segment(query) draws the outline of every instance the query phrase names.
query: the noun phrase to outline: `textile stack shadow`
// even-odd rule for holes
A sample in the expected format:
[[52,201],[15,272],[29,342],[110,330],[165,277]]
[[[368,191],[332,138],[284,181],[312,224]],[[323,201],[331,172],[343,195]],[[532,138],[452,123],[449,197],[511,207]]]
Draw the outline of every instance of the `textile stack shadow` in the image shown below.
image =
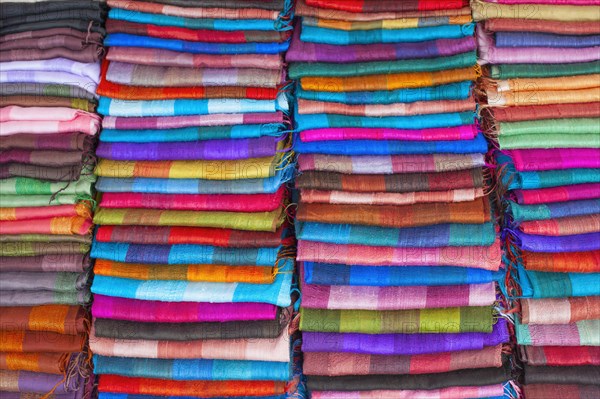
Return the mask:
[[434,398],[504,397],[510,394],[510,354],[505,354],[509,337],[507,321],[496,313],[500,310],[496,280],[502,279],[500,244],[488,195],[488,172],[483,161],[489,145],[478,127],[471,90],[478,73],[473,23],[468,2],[300,0],[295,11],[299,18],[287,57],[290,78],[296,80],[295,141],[299,169],[295,184],[300,194],[296,225],[302,298],[300,324],[307,387],[314,399],[423,397]]
[[105,44],[109,49],[98,89],[100,113],[105,115],[98,149],[97,188],[102,194],[95,220],[98,225],[93,244],[94,271],[91,344],[95,372],[99,377],[100,399],[170,397],[255,397],[280,398],[294,392],[291,346],[291,287],[295,261],[289,247],[294,238],[285,213],[288,204],[286,182],[291,178],[293,169],[283,53],[289,47],[291,6],[288,1],[174,0],[133,1],[111,0]]
[[481,21],[477,29],[481,62],[486,70],[480,87],[487,101],[483,108],[485,132],[495,141],[499,195],[503,210],[503,232],[506,260],[510,273],[506,288],[516,310],[515,317],[516,337],[523,366],[522,380],[524,393],[527,399],[600,397],[600,60],[600,2],[592,0],[574,1],[518,1],[473,2],[476,19]]
[[61,398],[74,399],[90,395],[93,387],[88,347],[91,268],[89,257],[92,237],[94,142],[100,127],[100,118],[96,113],[97,98],[94,92],[99,81],[105,7],[100,1],[61,1],[17,2],[3,1],[0,5],[0,299],[0,398],[40,398],[51,393]]

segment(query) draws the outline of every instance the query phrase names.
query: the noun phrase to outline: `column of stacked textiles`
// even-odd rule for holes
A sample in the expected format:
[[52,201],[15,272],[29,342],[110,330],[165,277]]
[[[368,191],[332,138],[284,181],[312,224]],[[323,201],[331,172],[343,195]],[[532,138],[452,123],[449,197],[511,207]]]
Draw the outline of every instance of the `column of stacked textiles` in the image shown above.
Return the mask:
[[111,0],[105,44],[109,48],[99,87],[100,112],[105,115],[97,153],[97,189],[101,194],[95,219],[98,225],[93,244],[94,270],[91,345],[100,398],[197,397],[242,397],[281,398],[294,389],[290,347],[291,297],[293,255],[286,255],[290,241],[286,215],[286,181],[292,176],[292,168],[282,52],[289,46],[289,4],[281,0],[265,1],[160,1],[148,2]]
[[296,80],[295,141],[299,169],[295,184],[300,196],[296,220],[297,252],[302,294],[300,325],[302,333],[303,369],[312,398],[460,398],[507,397],[511,392],[508,323],[499,314],[496,280],[502,277],[499,240],[487,192],[485,161],[488,145],[475,120],[475,101],[470,91],[477,76],[474,30],[468,3],[462,1],[438,2],[429,1],[399,2],[316,0],[299,0],[295,13],[300,17],[287,57],[290,78]]
[[487,104],[484,108],[485,130],[496,142],[499,188],[504,214],[503,222],[506,257],[510,272],[508,291],[514,301],[516,337],[523,366],[524,393],[527,399],[564,397],[577,398],[600,397],[600,104],[600,9],[598,1],[563,2],[545,1],[514,5],[508,1],[474,3],[476,18],[483,20],[478,28],[481,62],[486,69],[481,88],[487,97]]
[[95,88],[99,81],[102,47],[104,6],[97,1],[46,1],[33,4],[6,2],[0,3],[0,124],[0,398],[37,398],[52,393],[62,398],[79,398],[91,394],[92,382],[88,350],[90,286],[91,269],[88,255],[92,240],[92,223],[93,145],[100,126],[100,118],[96,113]]

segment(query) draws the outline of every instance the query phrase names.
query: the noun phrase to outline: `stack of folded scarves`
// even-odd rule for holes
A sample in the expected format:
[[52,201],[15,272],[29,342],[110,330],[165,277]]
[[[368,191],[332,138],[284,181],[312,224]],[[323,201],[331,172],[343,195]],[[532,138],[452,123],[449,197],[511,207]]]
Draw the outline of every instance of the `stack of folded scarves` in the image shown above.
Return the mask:
[[495,318],[496,286],[500,263],[500,247],[485,186],[484,155],[489,149],[476,124],[471,88],[477,76],[474,31],[467,1],[440,2],[428,1],[401,2],[320,0],[300,0],[295,11],[300,18],[287,57],[290,78],[297,80],[295,122],[299,172],[295,182],[300,194],[296,223],[302,297],[300,325],[302,332],[303,370],[313,399],[368,398],[462,398],[503,397],[509,389],[508,361],[502,350],[509,339],[506,320]]
[[555,397],[587,398],[600,396],[600,106],[600,2],[593,0],[541,1],[496,0],[474,3],[476,18],[483,20],[478,28],[481,62],[487,65],[482,87],[488,104],[484,111],[485,129],[497,143],[500,192],[505,206],[504,234],[506,238],[507,261],[513,278],[507,288],[520,310],[516,320],[516,335],[524,367],[524,393],[528,399]]
[[157,0],[152,2],[111,0],[105,45],[109,48],[102,72],[99,111],[105,115],[98,148],[97,189],[102,194],[94,220],[98,225],[93,244],[94,270],[91,345],[100,398],[197,397],[283,398],[293,389],[289,334],[293,256],[286,254],[290,231],[286,224],[286,182],[292,174],[286,88],[282,53],[289,46],[290,5],[282,0],[263,1]]
[[0,279],[2,283],[0,294],[0,394],[1,398],[40,397],[51,392],[62,398],[79,398],[90,393],[92,381],[87,351],[87,335],[89,328],[86,306],[91,301],[89,256],[92,224],[93,144],[100,127],[100,118],[95,112],[97,101],[95,90],[99,80],[102,49],[104,5],[97,1],[67,1],[16,2],[0,3],[0,95]]

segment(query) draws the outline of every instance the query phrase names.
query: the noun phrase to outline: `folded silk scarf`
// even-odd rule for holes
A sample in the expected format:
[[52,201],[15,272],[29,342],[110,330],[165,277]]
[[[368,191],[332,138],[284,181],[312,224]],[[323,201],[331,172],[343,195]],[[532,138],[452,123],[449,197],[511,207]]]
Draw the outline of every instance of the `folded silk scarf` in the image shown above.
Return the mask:
[[529,251],[550,252],[574,252],[585,251],[600,250],[600,232],[596,232],[584,234],[580,234],[561,236],[546,236],[527,234],[515,230],[514,235],[517,240],[519,247]]
[[490,306],[496,301],[495,286],[492,282],[483,284],[438,286],[393,286],[387,287],[339,285],[332,286],[324,285],[302,284],[303,300],[302,307],[306,309],[351,309],[374,310],[393,310],[439,308],[467,306]]
[[124,242],[140,244],[155,244],[160,245],[189,244],[208,245],[220,247],[252,248],[269,247],[278,247],[282,240],[283,227],[274,232],[254,232],[230,229],[220,229],[196,227],[160,226],[111,226],[106,225],[96,227],[95,240],[99,242]]
[[460,385],[465,386],[489,385],[505,382],[509,377],[510,373],[508,365],[504,367],[460,370],[434,374],[406,375],[380,375],[358,376],[307,376],[307,387],[311,390],[361,391],[395,389],[437,389]]
[[39,150],[12,149],[3,151],[0,155],[0,163],[16,163],[32,165],[44,165],[50,167],[55,167],[69,165],[78,165],[81,170],[82,159],[82,155],[81,151],[59,151]]
[[[296,88],[296,98],[306,100],[314,100],[326,102],[336,102],[344,104],[357,105],[363,105],[401,103],[411,103],[419,101],[423,102],[428,101],[455,100],[466,99],[470,97],[472,82],[468,80],[460,82],[426,87],[391,90],[361,91],[346,92],[320,91],[305,90],[298,86]],[[337,70],[337,66],[333,67],[328,64],[327,70]]]
[[[501,172],[502,183],[510,189],[534,189],[554,187],[568,185],[592,183],[600,183],[600,172],[596,169],[576,168],[572,169],[560,170],[521,172],[515,171],[512,165],[503,165]],[[598,138],[600,147],[600,137],[596,136]]]
[[489,75],[495,79],[533,78],[551,77],[556,76],[569,76],[600,73],[600,61],[592,61],[588,62],[584,62],[564,64],[565,63],[533,64],[526,63],[493,65],[489,67]]
[[278,319],[272,320],[252,320],[224,322],[186,323],[162,323],[134,322],[121,320],[101,319],[94,318],[95,336],[100,337],[124,339],[161,340],[184,341],[203,339],[232,339],[245,338],[252,339],[275,338],[280,335],[283,327]]
[[600,45],[600,36],[596,35],[576,36],[564,35],[549,33],[527,32],[495,32],[495,43],[498,48],[525,47],[567,48],[576,48],[591,47]]
[[45,272],[41,274],[29,272],[2,272],[0,275],[3,281],[3,289],[17,291],[17,290],[26,291],[30,291],[43,290],[57,292],[71,292],[84,289],[89,283],[89,275],[85,273],[57,272]]
[[101,158],[122,161],[157,161],[180,160],[230,160],[271,157],[277,155],[284,143],[280,138],[272,136],[264,136],[259,138],[224,140],[209,140],[193,142],[137,143],[111,143],[101,142],[97,148],[96,155]]
[[182,7],[170,4],[166,5],[134,0],[110,0],[106,3],[112,8],[122,8],[136,12],[147,12],[157,14],[192,17],[193,18],[211,18],[216,14],[223,18],[230,19],[269,19],[276,20],[279,16],[278,10],[269,10],[257,8],[245,8],[223,9],[218,7],[212,8],[203,8],[203,4],[197,4],[201,7]]
[[588,184],[581,184],[565,186],[561,186],[542,189],[518,190],[513,190],[512,194],[518,203],[524,205],[538,205],[550,203],[595,199],[600,198],[600,184],[594,183]]
[[189,115],[202,115],[236,113],[264,113],[280,111],[282,110],[287,111],[288,107],[287,100],[283,95],[276,100],[224,99],[207,99],[209,100],[182,99],[138,101],[116,100],[104,97],[100,98],[98,109],[99,113],[116,117],[167,117]]
[[528,384],[523,386],[523,390],[527,397],[533,399],[544,399],[554,395],[559,395],[560,397],[587,398],[597,397],[600,396],[600,388],[596,385],[557,384]]
[[491,283],[493,279],[491,271],[476,268],[444,267],[429,266],[425,267],[401,267],[381,266],[375,267],[359,265],[345,265],[326,263],[302,262],[304,281],[309,284],[315,284],[337,286],[341,285],[348,286],[379,286],[392,287],[397,286],[401,287],[420,286],[438,286]]
[[91,257],[105,259],[119,262],[161,264],[214,264],[267,266],[272,267],[278,259],[279,248],[234,248],[216,247],[204,245],[179,244],[169,245],[132,244],[117,242],[98,242],[93,243]]
[[581,273],[600,272],[600,251],[596,251],[578,252],[560,252],[556,253],[546,252],[536,252],[522,251],[521,256],[525,268],[529,270],[545,271],[550,272],[579,272]]
[[[212,15],[207,15],[203,18],[199,18],[184,14],[181,16],[154,12],[150,10],[133,10],[136,12],[132,12],[125,4],[121,4],[120,7],[111,7],[109,14],[109,19],[156,25],[167,27],[175,27],[191,29],[202,29],[218,31],[234,31],[257,30],[263,31],[284,30],[290,30],[286,25],[290,23],[282,20],[278,21],[263,18],[257,19],[242,19],[238,18],[230,19],[227,16],[227,10],[219,9],[212,9]],[[235,14],[240,11],[234,11]]]
[[83,333],[73,334],[63,334],[50,331],[35,331],[17,330],[15,331],[0,331],[1,340],[0,345],[2,352],[11,352],[30,353],[41,352],[56,353],[77,352],[82,350],[87,335]]
[[0,99],[0,107],[4,107],[8,105],[14,105],[22,107],[32,107],[36,106],[41,107],[66,107],[79,109],[88,112],[96,112],[96,104],[86,99],[54,96],[39,96],[23,94],[16,94],[14,95],[2,96]]
[[523,324],[568,324],[583,320],[600,319],[600,297],[576,297],[574,298],[527,299],[521,299],[521,320]]
[[290,365],[286,362],[272,362],[237,360],[220,360],[200,359],[196,360],[186,359],[169,360],[165,359],[141,359],[109,357],[94,355],[94,373],[104,375],[108,374],[135,377],[156,378],[180,381],[217,381],[236,380],[241,381],[248,380],[257,381],[261,380],[286,381],[290,378]]
[[440,172],[469,169],[484,166],[483,154],[427,154],[376,156],[351,156],[316,154],[299,154],[298,159],[298,167],[299,171],[317,170],[350,174],[378,174],[411,173]]
[[512,5],[478,0],[471,3],[473,11],[473,16],[476,21],[484,20],[490,16],[494,16],[497,18],[513,18],[516,14],[522,19],[531,20],[584,21],[596,21],[600,20],[600,11],[597,7],[591,6],[584,6],[539,4],[535,6],[535,12],[532,12],[529,4],[518,4]]
[[100,126],[100,120],[97,115],[79,110],[67,108],[51,107],[47,108],[43,107],[28,107],[8,106],[0,109],[0,121],[3,123],[2,136],[11,135],[22,133],[33,134],[49,134],[79,132],[91,135],[98,133]]
[[285,390],[286,383],[282,381],[240,381],[236,380],[222,381],[178,381],[159,379],[155,379],[136,377],[125,377],[108,374],[100,376],[98,387],[100,391],[117,393],[150,395],[159,396],[166,396],[170,395],[202,398],[211,397],[224,397],[235,396],[242,392],[248,395],[263,396],[283,394]]
[[474,246],[493,245],[496,235],[493,223],[477,224],[443,224],[428,226],[408,228],[388,228],[376,226],[369,226],[338,224],[330,224],[314,222],[298,222],[296,224],[296,235],[299,240],[344,244],[402,247],[426,247],[449,246]]
[[444,3],[442,7],[435,1],[429,0],[419,0],[412,2],[406,2],[399,4],[393,1],[366,2],[358,0],[351,0],[347,1],[337,0],[330,0],[326,1],[320,0],[305,0],[305,4],[309,6],[325,9],[331,9],[358,13],[361,12],[369,13],[376,12],[402,11],[415,11],[459,9],[469,4],[464,0],[454,0]]
[[93,314],[99,318],[118,320],[125,320],[141,322],[167,323],[220,322],[251,320],[272,320],[276,318],[277,309],[274,305],[259,303],[215,303],[181,302],[176,303],[157,301],[144,301],[99,295],[95,295],[95,299],[92,306]]
[[256,179],[272,177],[281,162],[281,156],[277,155],[272,157],[230,160],[160,161],[118,161],[102,159],[98,162],[95,172],[98,176],[121,178],[143,177],[154,178],[224,180]]
[[65,372],[69,372],[75,369],[77,365],[76,361],[71,362],[71,356],[75,357],[75,354],[63,353],[29,353],[7,352],[0,352],[0,369],[5,370],[13,370],[30,371],[43,373],[63,375]]
[[17,149],[37,150],[74,151],[87,151],[91,149],[92,139],[87,135],[80,133],[68,133],[64,134],[51,136],[38,135],[20,134],[4,137],[0,142],[0,150]]
[[267,10],[275,10],[280,11],[288,7],[284,0],[247,0],[240,4],[236,1],[232,0],[224,0],[226,1],[218,0],[156,0],[152,3],[157,3],[174,6],[189,7],[211,7],[236,8],[251,8]]
[[498,93],[493,90],[489,90],[488,104],[496,107],[519,106],[528,106],[536,104],[546,105],[551,104],[593,103],[600,101],[600,97],[597,86],[592,88],[588,88],[572,90],[567,90],[523,91],[515,93],[511,92],[504,92]]
[[[65,73],[87,79],[91,82],[98,84],[100,77],[100,65],[97,63],[86,63],[78,62],[65,58],[54,58],[49,60],[29,61],[23,61],[5,62],[1,63],[2,70],[6,72],[13,71],[26,71],[44,73],[52,72],[61,73]],[[70,85],[73,82],[67,81]]]
[[[356,140],[340,142],[332,141],[310,142],[306,143],[298,140],[295,145],[295,150],[299,153],[314,153],[328,155],[348,155],[352,156],[369,155],[395,155],[434,154],[445,153],[452,154],[487,153],[487,142],[482,134],[478,134],[473,140],[435,141],[408,141],[376,140]],[[327,114],[302,115],[302,120],[296,119],[298,123],[296,127],[298,131],[327,128],[329,125],[339,127],[350,127],[356,122],[363,127],[380,127],[385,128],[394,124],[393,119],[410,118],[416,118],[412,116],[372,118],[365,117],[341,116],[334,118]],[[436,125],[435,119],[439,116],[448,114],[431,114],[432,119],[427,122]],[[463,124],[463,122],[456,121],[456,126]],[[404,124],[400,123],[397,127],[404,128]]]
[[32,331],[43,331],[75,335],[86,331],[86,313],[83,308],[75,306],[53,305],[47,305],[43,306],[15,307],[4,307],[0,320],[0,326],[3,331],[19,331],[23,330]]
[[485,332],[490,333],[492,329],[492,312],[489,306],[480,307],[444,308],[415,309],[411,310],[339,310],[300,308],[300,329],[303,331],[376,334],[399,333],[405,334],[418,333],[450,333],[473,332]]
[[[59,191],[61,195],[67,195],[71,194],[84,196],[89,198],[91,195],[91,185],[96,178],[92,175],[83,175],[76,181],[68,184],[62,183],[45,182],[36,179],[15,177],[17,178],[0,179],[0,192],[5,195],[49,195],[51,196]],[[47,201],[46,204],[50,204],[52,201]],[[53,196],[48,199],[53,200]]]
[[14,207],[16,208],[4,207],[0,208],[0,220],[5,221],[19,221],[44,218],[59,217],[67,217],[80,216],[88,218],[91,217],[91,212],[90,203],[83,201],[73,205],[59,205],[39,207]]
[[473,351],[463,351],[407,356],[368,355],[348,353],[332,353],[310,352],[304,353],[303,362],[303,371],[305,375],[339,376],[344,375],[389,375],[424,374],[441,373],[463,369],[497,367],[501,367],[502,363],[501,355],[502,345],[496,345]]
[[86,243],[68,242],[53,242],[49,243],[45,242],[20,242],[17,244],[14,242],[0,242],[0,256],[36,256],[45,255],[74,254],[84,254],[90,251],[90,245]]
[[577,103],[571,104],[566,104],[557,105],[555,104],[541,105],[533,105],[520,107],[500,108],[486,108],[485,110],[495,122],[511,122],[548,119],[579,118],[583,118],[600,117],[600,110],[596,103],[592,103],[584,105]]
[[419,17],[406,17],[395,19],[386,19],[363,22],[356,21],[352,22],[348,21],[324,18],[302,17],[302,24],[305,26],[316,26],[325,28],[349,31],[371,30],[378,29],[401,29],[422,27],[429,26],[452,25],[460,25],[469,24],[472,20],[470,15],[457,15],[455,16],[441,16]]
[[12,162],[8,164],[0,164],[0,178],[4,179],[8,178],[19,177],[38,179],[42,179],[46,181],[57,182],[69,182],[78,180],[81,175],[81,165],[74,165],[58,167],[48,167],[44,166]]
[[560,34],[567,35],[587,35],[600,33],[600,29],[597,23],[588,21],[580,21],[574,22],[542,20],[524,20],[517,18],[512,19],[496,18],[491,18],[484,22],[485,29],[490,32],[539,32]]
[[600,367],[594,366],[582,366],[560,367],[536,366],[524,365],[525,384],[536,384],[555,383],[559,382],[567,384],[600,385]]
[[[475,50],[475,41],[473,37],[465,37],[457,39],[443,39],[414,43],[374,44],[356,44],[344,46],[339,46],[327,44],[310,43],[300,40],[300,31],[296,29],[286,55],[286,60],[291,63],[296,62],[321,62],[340,63],[378,61],[388,61],[421,58],[434,58],[454,55]],[[472,76],[475,77],[475,70],[472,68]]]
[[[296,14],[302,16],[307,16],[323,18],[328,18],[345,21],[371,21],[385,19],[402,19],[405,17],[418,17],[470,15],[470,7],[464,7],[457,9],[453,7],[448,9],[436,7],[426,10],[412,10],[392,12],[352,12],[341,10],[337,10],[333,13],[330,9],[322,8],[316,5],[308,5],[305,1],[299,0],[296,5]],[[415,8],[414,3],[411,8]],[[377,8],[377,5],[372,6]]]
[[304,25],[302,27],[300,38],[303,42],[322,43],[336,45],[368,44],[375,43],[392,43],[415,42],[422,42],[431,40],[460,38],[473,35],[474,31],[474,24],[468,25],[445,25],[429,27],[409,28],[394,30],[389,29],[381,30],[358,31],[360,32],[338,30]]
[[[538,47],[506,48],[496,47],[491,36],[482,30],[476,31],[480,59],[478,60],[483,64],[531,64],[578,63],[595,61],[599,59],[598,52],[598,47],[576,48],[556,48]],[[575,7],[578,9],[582,9],[586,7]],[[595,13],[590,13],[589,17]],[[506,11],[512,13],[515,11]]]
[[3,221],[0,231],[0,235],[35,234],[45,234],[68,235],[72,234],[79,235],[86,235],[90,233],[92,228],[92,219],[78,216],[73,217],[60,217],[38,218],[20,221]]
[[[98,82],[86,76],[82,76],[74,73],[63,72],[43,71],[12,70],[14,71],[2,71],[0,74],[0,82],[4,84],[20,84],[41,83],[47,85],[43,87],[54,86],[58,82],[68,82],[68,87],[76,86],[80,89],[67,89],[71,91],[75,90],[78,96],[84,96],[83,98],[93,99],[96,98],[94,94]],[[61,85],[59,90],[68,90]],[[91,94],[81,94],[82,90]]]
[[230,86],[215,86],[211,87],[199,86],[169,87],[146,87],[126,85],[110,82],[103,78],[97,88],[97,94],[114,99],[131,100],[190,99],[215,98],[242,98],[262,100],[276,100],[279,90],[275,88]]
[[338,92],[347,91],[351,92],[356,91],[393,90],[407,88],[415,88],[433,86],[469,80],[474,80],[476,77],[476,71],[471,67],[466,68],[461,68],[430,72],[411,72],[391,74],[376,74],[365,76],[341,77],[304,77],[300,79],[300,85],[304,90],[319,91],[327,87],[327,91]]
[[48,271],[81,272],[90,267],[90,260],[85,254],[55,254],[57,255],[37,256],[9,257],[0,257],[0,271],[19,271],[42,272]]
[[[47,38],[31,39],[21,40],[19,44],[15,46],[5,46],[8,48],[0,52],[0,62],[23,61],[36,61],[41,59],[66,58],[79,62],[90,63],[96,63],[105,51],[99,44],[83,44],[81,39],[70,36],[51,36]],[[3,42],[3,47],[7,44]],[[19,47],[10,49],[9,47]]]
[[418,191],[441,191],[465,188],[482,188],[484,184],[483,168],[478,168],[438,173],[431,173],[385,174],[381,175],[367,174],[344,174],[335,172],[313,171],[307,171],[297,176],[296,187],[302,189],[331,190],[368,193],[379,192],[395,192],[400,193]]
[[244,125],[204,127],[193,127],[170,129],[154,129],[150,130],[146,129],[131,130],[111,129],[103,129],[100,135],[100,141],[113,143],[118,142],[132,143],[167,142],[183,142],[232,139],[244,139],[257,138],[265,136],[280,136],[285,125],[272,123],[273,124],[251,125]]
[[[182,67],[227,68],[231,67],[238,68],[258,68],[268,70],[280,70],[283,65],[281,56],[277,54],[233,54],[229,55],[221,54],[194,54],[154,48],[130,47],[125,46],[110,48],[105,59],[112,61],[133,64],[170,67]],[[239,24],[239,20],[234,23]]]
[[54,235],[50,234],[12,234],[0,235],[0,242],[9,242],[14,243],[19,241],[28,242],[53,243],[59,242],[65,242],[80,243],[91,244],[92,240],[92,235],[91,232],[89,234],[78,236],[80,235],[70,235],[58,234]]
[[467,223],[480,224],[490,221],[490,207],[488,199],[478,199],[472,202],[445,204],[436,203],[430,204],[420,204],[405,206],[356,206],[321,204],[298,204],[297,219],[301,221],[322,223],[343,224],[354,224],[370,226],[391,227],[398,228],[423,226],[446,223]]
[[[363,264],[373,266],[455,266],[477,268],[494,271],[499,269],[501,261],[501,251],[499,241],[490,246],[448,247],[418,248],[405,248],[370,246],[331,244],[301,240],[298,244],[298,253],[297,257],[299,261],[322,262],[328,262],[344,264]],[[332,254],[336,257],[332,260]]]
[[600,199],[595,198],[587,200],[568,200],[561,202],[554,202],[529,205],[522,205],[511,201],[507,201],[508,208],[514,219],[518,221],[545,220],[566,217],[595,214],[600,212]]
[[[44,290],[29,291],[17,290],[14,291],[4,290],[0,292],[0,306],[32,306],[53,304],[76,305],[83,305],[88,306],[92,299],[90,290],[87,287],[80,290],[64,291],[60,292]],[[38,351],[45,351],[43,350],[35,350]]]
[[97,101],[95,92],[85,90],[85,89],[74,84],[42,83],[34,83],[30,82],[26,83],[8,83],[0,82],[0,94],[4,96],[25,95],[46,97],[47,96],[51,96],[73,98],[87,100],[93,102]]
[[283,112],[275,112],[273,113],[224,114],[219,114],[187,116],[157,117],[145,117],[125,118],[121,117],[105,116],[102,121],[103,128],[112,129],[137,130],[138,129],[169,129],[187,127],[210,126],[235,125],[246,124],[283,123]]
[[277,268],[254,266],[242,266],[238,265],[234,266],[222,265],[154,265],[113,262],[99,259],[95,262],[94,271],[95,275],[99,275],[128,278],[140,280],[172,280],[218,282],[228,283],[241,282],[246,283],[267,284],[273,282]]
[[[476,61],[476,56],[475,52],[466,52],[453,55],[435,58],[421,59],[407,59],[400,63],[392,61],[383,61],[357,62],[349,64],[342,64],[322,62],[294,62],[290,65],[288,73],[291,79],[297,79],[307,77],[353,77],[361,75],[392,74],[411,72],[440,71],[451,69],[464,68],[473,66]],[[321,90],[324,92],[332,92],[332,90]]]
[[247,30],[234,32],[207,30],[171,27],[162,27],[158,25],[141,24],[115,19],[108,19],[106,22],[106,28],[108,33],[125,33],[160,38],[207,42],[223,43],[276,42],[285,41],[289,35],[289,32],[267,31],[257,31]]
[[459,386],[437,389],[413,390],[382,390],[360,391],[312,391],[311,394],[314,399],[352,399],[356,398],[365,399],[419,399],[425,397],[436,399],[440,399],[448,397],[467,398],[488,398],[501,399],[505,393],[504,384],[492,384],[494,385],[476,386]]
[[146,194],[104,193],[100,202],[100,207],[111,208],[140,208],[147,209],[151,208],[179,210],[235,211],[254,212],[261,212],[272,211],[276,209],[282,204],[284,189],[282,188],[273,194],[226,195],[191,195],[185,194],[175,195],[153,194]]
[[460,189],[434,192],[422,191],[403,193],[383,193],[379,192],[371,193],[363,193],[340,191],[336,191],[308,190],[304,189],[300,191],[301,197],[303,202],[312,203],[349,204],[378,205],[401,205],[436,202],[459,202],[472,201],[485,195],[483,188],[473,188],[471,189]]
[[223,54],[227,55],[236,54],[276,54],[281,53],[287,50],[289,46],[289,41],[284,42],[256,43],[227,44],[204,42],[196,42],[172,39],[165,39],[122,33],[107,34],[104,45],[110,47],[128,46],[148,48],[156,48],[164,50],[180,51],[195,54]]
[[231,68],[224,69],[209,68],[205,69],[140,65],[112,61],[109,65],[106,72],[106,80],[110,82],[133,86],[154,87],[217,86],[243,86],[266,87],[275,87],[282,82],[282,74],[280,70],[253,69],[249,68],[245,69]]
[[519,282],[521,286],[523,297],[530,298],[556,298],[573,296],[577,297],[590,296],[600,296],[600,273],[568,273],[544,272],[519,270]]
[[281,268],[281,273],[277,274],[274,282],[269,285],[237,283],[206,283],[175,281],[155,280],[142,281],[101,276],[96,276],[92,286],[92,293],[125,298],[145,300],[157,300],[169,302],[204,302],[211,301],[216,303],[231,302],[262,302],[282,306],[289,306],[291,302],[290,297],[291,278],[292,278],[288,264],[286,261],[286,266]]
[[195,179],[191,178],[187,179],[155,178],[106,178],[100,177],[96,185],[97,190],[103,192],[127,192],[167,194],[244,194],[273,193],[277,191],[283,183],[292,179],[293,163],[291,167],[286,167],[283,172],[279,172],[272,177],[266,178],[243,179],[237,180],[217,180]]
[[[21,207],[25,206],[34,207],[42,207],[61,204],[68,204],[72,205],[78,203],[83,199],[88,200],[92,199],[90,195],[61,194],[29,195],[24,196],[16,194],[0,195],[0,202],[7,207]],[[8,179],[18,177],[23,177],[31,179],[36,179],[31,176],[11,176],[5,178]],[[74,181],[69,179],[61,181]],[[43,167],[39,167],[40,171]]]
[[501,319],[494,325],[492,333],[424,334],[368,334],[346,333],[327,333],[307,332],[303,333],[303,344],[302,348],[304,352],[347,352],[369,354],[394,355],[411,355],[466,350],[478,350],[488,346],[495,346],[508,340],[508,333],[505,320]]
[[585,216],[578,216],[539,221],[533,221],[523,222],[519,225],[519,229],[526,234],[548,236],[559,236],[576,235],[596,232],[600,231],[600,215],[589,215]]
[[114,209],[102,208],[94,215],[94,223],[98,224],[121,225],[150,225],[159,226],[163,225],[205,227],[260,231],[275,231],[283,222],[282,208],[278,207],[275,211],[247,213],[249,212],[197,211],[161,210],[151,209]]
[[547,325],[525,324],[516,323],[516,337],[519,345],[552,346],[565,346],[569,347],[573,346],[577,347],[582,346],[600,346],[600,339],[597,332],[600,327],[600,319],[586,320],[568,324],[551,324]]
[[[518,149],[509,151],[508,154],[512,159],[516,170],[522,171],[579,168],[600,168],[600,149],[588,148],[577,149],[573,148],[560,148],[558,149]],[[556,121],[548,121],[551,125]]]
[[546,133],[551,134],[560,132],[568,136],[580,134],[591,134],[595,132],[594,126],[597,122],[597,118],[579,118],[577,119],[567,118],[557,119],[531,121],[505,122],[500,122],[498,129],[499,139],[503,136],[534,135],[542,134]]
[[30,394],[37,394],[44,395],[51,391],[55,394],[59,395],[68,393],[83,388],[84,378],[78,375],[67,381],[62,375],[24,371],[0,370],[0,390],[3,392],[26,392]]
[[382,105],[350,105],[334,102],[324,102],[299,99],[297,104],[298,114],[317,114],[322,113],[348,115],[363,116],[393,116],[416,115],[441,113],[462,112],[476,109],[474,99],[454,100],[430,101],[414,102],[410,104],[401,103],[397,103]]
[[534,366],[565,366],[588,365],[600,365],[600,347],[589,346],[575,347],[547,346],[521,346],[521,356],[526,364]]

